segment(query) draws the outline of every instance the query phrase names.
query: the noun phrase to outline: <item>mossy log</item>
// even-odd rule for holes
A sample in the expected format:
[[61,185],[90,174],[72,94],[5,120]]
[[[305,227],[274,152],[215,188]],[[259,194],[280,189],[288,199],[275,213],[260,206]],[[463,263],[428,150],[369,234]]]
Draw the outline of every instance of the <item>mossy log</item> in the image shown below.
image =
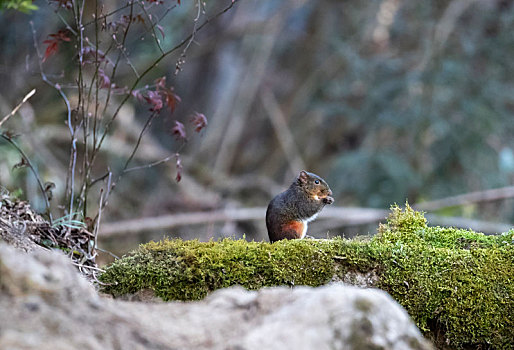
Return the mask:
[[319,286],[335,280],[380,288],[386,291],[406,309],[421,330],[438,344],[455,348],[514,349],[514,230],[493,237],[471,231],[451,228],[429,227],[422,213],[416,212],[407,206],[405,210],[393,206],[387,224],[381,225],[377,235],[369,239],[297,240],[271,243],[226,239],[216,242],[169,240],[144,244],[139,249],[108,266],[101,279],[106,285],[103,290],[116,296],[135,293],[149,289],[164,300],[198,300],[217,289],[240,284],[249,289],[281,285],[298,285]]

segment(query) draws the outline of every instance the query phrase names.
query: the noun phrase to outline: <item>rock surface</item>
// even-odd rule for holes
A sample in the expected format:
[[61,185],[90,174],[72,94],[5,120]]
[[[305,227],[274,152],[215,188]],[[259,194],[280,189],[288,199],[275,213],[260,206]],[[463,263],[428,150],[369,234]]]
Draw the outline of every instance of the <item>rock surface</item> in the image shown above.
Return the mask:
[[78,274],[65,257],[57,253],[37,250],[28,255],[4,244],[0,244],[0,349],[184,349],[317,349],[431,349],[405,311],[385,293],[379,290],[359,288],[337,284],[317,288],[301,287],[291,289],[284,287],[250,291],[237,287],[219,290],[201,302],[146,303],[115,300],[100,297],[91,285]]

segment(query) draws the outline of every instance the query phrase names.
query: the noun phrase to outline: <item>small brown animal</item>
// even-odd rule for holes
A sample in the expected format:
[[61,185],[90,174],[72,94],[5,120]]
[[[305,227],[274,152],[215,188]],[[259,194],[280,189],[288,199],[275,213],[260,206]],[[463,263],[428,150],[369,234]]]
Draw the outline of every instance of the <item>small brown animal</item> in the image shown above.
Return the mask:
[[326,204],[331,204],[335,201],[332,196],[332,192],[326,182],[320,177],[315,174],[302,170],[296,179],[287,190],[278,195],[269,203],[266,214],[266,224],[270,241],[273,242],[284,239],[300,239],[305,237],[307,230],[308,223],[314,220]]

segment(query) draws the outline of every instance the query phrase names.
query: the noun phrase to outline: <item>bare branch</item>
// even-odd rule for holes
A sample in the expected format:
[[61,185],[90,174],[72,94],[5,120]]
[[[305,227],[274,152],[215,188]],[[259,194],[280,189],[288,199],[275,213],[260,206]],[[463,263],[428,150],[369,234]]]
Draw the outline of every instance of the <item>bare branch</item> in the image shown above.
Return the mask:
[[[40,74],[43,81],[47,84],[56,89],[64,101],[66,105],[67,109],[67,113],[68,127],[70,128],[70,132],[73,136],[74,132],[71,121],[71,108],[69,100],[62,90],[61,86],[59,84],[51,82],[47,77],[43,69],[42,60],[42,56],[40,52],[37,44],[36,33],[34,25],[32,21],[30,21],[30,25],[32,30],[34,47],[36,51],[38,58],[38,62],[40,70]],[[68,188],[68,180],[66,186],[67,187],[66,192],[67,192],[71,189],[71,198],[73,198],[73,182]],[[75,145],[75,153],[76,151],[76,145],[73,141],[74,137],[72,138],[72,146]],[[70,206],[70,212],[71,214],[73,208]],[[72,201],[69,202],[72,203]]]
[[[143,78],[151,71],[165,58],[185,45],[193,36],[191,33],[189,36],[182,40],[179,44],[165,52],[146,68],[134,82],[129,90],[127,94],[122,100],[115,111],[113,115],[106,125],[103,133],[96,147],[96,151],[100,148],[105,138],[109,132],[112,125],[116,119],[122,107],[130,97],[132,93]],[[196,30],[196,32],[200,31],[203,27],[212,21],[225,13],[231,9],[239,0],[232,0],[230,5],[211,17],[207,18]],[[96,156],[98,152],[95,152],[94,155]]]
[[158,114],[158,112],[153,111],[146,121],[139,135],[135,145],[130,155],[127,160],[121,173],[120,176],[126,171],[129,165],[137,151],[141,142],[142,138],[154,119]]

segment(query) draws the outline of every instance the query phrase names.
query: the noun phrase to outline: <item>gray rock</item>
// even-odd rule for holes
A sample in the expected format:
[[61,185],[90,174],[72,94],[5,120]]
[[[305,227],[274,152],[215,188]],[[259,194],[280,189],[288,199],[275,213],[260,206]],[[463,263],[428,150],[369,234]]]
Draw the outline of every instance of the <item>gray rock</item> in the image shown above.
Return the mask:
[[217,291],[201,302],[146,303],[115,300],[100,297],[91,285],[79,275],[64,256],[55,252],[35,251],[28,255],[4,244],[0,244],[0,349],[208,349],[297,349],[432,349],[431,345],[425,341],[404,310],[385,293],[375,289],[364,289],[338,284],[334,284],[318,288],[300,287],[292,289],[284,287],[250,291],[237,287]]

